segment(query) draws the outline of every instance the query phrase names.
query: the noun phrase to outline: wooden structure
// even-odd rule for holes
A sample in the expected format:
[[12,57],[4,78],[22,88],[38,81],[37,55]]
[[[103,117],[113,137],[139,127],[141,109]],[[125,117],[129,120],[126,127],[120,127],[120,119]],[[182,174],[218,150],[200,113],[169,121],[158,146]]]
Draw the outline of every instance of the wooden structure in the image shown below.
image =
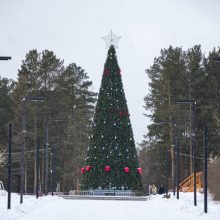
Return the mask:
[[[182,192],[193,192],[194,190],[194,174],[191,175],[180,183],[179,186],[179,190]],[[203,177],[203,173],[201,172],[197,172],[196,175],[196,187],[199,192],[203,187],[203,183],[202,179]]]

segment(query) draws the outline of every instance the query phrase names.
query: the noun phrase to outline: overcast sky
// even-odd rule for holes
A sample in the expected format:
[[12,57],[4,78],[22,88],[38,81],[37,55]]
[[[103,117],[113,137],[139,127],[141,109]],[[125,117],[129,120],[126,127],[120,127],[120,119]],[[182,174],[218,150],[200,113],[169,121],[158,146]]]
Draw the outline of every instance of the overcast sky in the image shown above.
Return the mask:
[[101,37],[107,35],[111,29],[117,35],[122,36],[117,51],[118,60],[122,73],[123,84],[125,92],[136,142],[141,142],[146,131],[147,124],[151,121],[142,115],[145,111],[143,107],[144,103],[143,99],[148,91],[148,79],[144,70],[152,65],[154,57],[159,56],[161,48],[166,48],[170,45],[177,46],[182,46],[184,50],[189,48],[196,44],[201,44],[203,51],[207,54],[209,50],[220,45],[220,0],[214,0],[113,0],[0,0],[0,56],[12,56],[12,61],[0,61],[0,73],[1,77],[16,79],[18,70],[25,55],[30,50],[36,48],[39,52],[45,49],[54,51],[57,57],[64,59],[66,65],[73,62],[85,69],[93,82],[93,88],[97,93],[99,90],[106,54],[105,44]]

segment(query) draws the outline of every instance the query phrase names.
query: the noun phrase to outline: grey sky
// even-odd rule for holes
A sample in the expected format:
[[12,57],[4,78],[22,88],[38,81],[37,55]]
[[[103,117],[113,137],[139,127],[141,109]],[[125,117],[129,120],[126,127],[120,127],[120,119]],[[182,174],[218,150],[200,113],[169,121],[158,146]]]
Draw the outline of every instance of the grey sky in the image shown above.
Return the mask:
[[6,0],[0,0],[0,56],[7,55],[12,56],[12,61],[0,62],[0,76],[16,79],[18,70],[25,55],[30,50],[36,48],[39,52],[45,49],[53,50],[56,55],[65,61],[65,65],[74,62],[86,70],[94,84],[94,92],[99,90],[106,54],[105,44],[101,38],[107,35],[111,29],[117,35],[122,36],[117,53],[119,65],[122,71],[123,83],[130,113],[136,142],[141,142],[143,136],[146,132],[146,127],[150,120],[143,116],[144,111],[143,107],[144,103],[143,99],[148,90],[148,80],[144,70],[152,65],[154,57],[159,55],[162,48],[166,48],[170,45],[177,46],[181,46],[186,49],[196,44],[201,44],[203,49],[206,53],[214,47],[219,45],[220,37],[220,1],[218,0],[140,0]]

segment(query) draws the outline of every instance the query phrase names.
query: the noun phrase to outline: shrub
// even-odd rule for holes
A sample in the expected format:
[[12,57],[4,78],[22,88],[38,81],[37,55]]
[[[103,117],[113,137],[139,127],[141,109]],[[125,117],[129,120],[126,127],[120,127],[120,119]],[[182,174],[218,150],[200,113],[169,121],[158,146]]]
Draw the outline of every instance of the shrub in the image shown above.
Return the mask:
[[219,200],[220,202],[220,171],[219,173],[220,167],[220,158],[216,157],[215,158],[211,158],[210,161],[208,168],[208,188],[210,192],[215,200]]

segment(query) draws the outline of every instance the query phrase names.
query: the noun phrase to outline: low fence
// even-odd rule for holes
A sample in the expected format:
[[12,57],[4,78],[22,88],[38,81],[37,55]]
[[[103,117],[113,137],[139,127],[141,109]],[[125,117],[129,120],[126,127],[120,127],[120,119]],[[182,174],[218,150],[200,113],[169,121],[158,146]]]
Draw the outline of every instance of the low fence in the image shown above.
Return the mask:
[[86,191],[80,190],[71,190],[69,193],[69,195],[87,196],[120,196],[129,197],[140,196],[141,193],[140,192],[136,192],[136,193],[132,191],[128,190],[90,190]]
[[94,194],[94,192],[92,191],[88,191],[74,190],[70,190],[69,193],[69,195],[73,195],[88,196],[93,196]]

